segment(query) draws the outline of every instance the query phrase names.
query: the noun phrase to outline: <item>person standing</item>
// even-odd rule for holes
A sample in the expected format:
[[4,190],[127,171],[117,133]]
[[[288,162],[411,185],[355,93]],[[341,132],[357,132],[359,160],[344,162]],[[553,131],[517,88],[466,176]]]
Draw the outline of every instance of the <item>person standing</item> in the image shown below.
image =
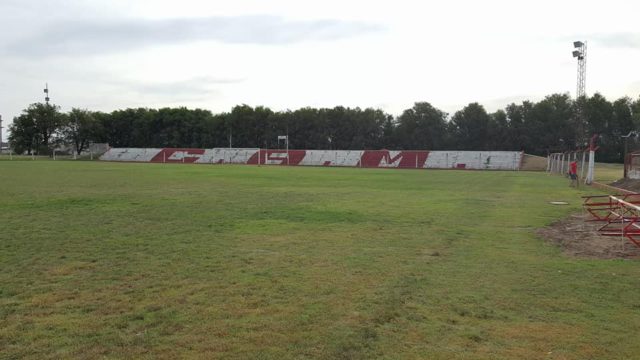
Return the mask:
[[577,176],[577,161],[575,160],[569,163],[569,176],[571,180],[570,186],[573,187],[579,187],[579,184]]

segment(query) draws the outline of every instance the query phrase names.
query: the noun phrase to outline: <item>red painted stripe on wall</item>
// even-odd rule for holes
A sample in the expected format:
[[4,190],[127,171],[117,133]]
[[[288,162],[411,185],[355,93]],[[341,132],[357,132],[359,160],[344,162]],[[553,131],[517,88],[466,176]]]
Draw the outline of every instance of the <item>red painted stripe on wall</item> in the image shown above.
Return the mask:
[[258,165],[258,155],[260,156],[260,164],[273,165],[288,165],[295,166],[299,165],[306,155],[306,150],[289,150],[288,152],[285,150],[260,150],[258,154],[258,152],[250,157],[246,164]]
[[366,150],[363,154],[358,165],[358,166],[375,168],[382,167],[407,168],[423,168],[429,153],[428,151],[401,151],[394,156],[392,156],[390,151],[386,150]]
[[202,154],[206,153],[204,149],[173,148],[172,148],[164,148],[156,155],[152,158],[150,162],[171,163],[193,163],[199,159]]

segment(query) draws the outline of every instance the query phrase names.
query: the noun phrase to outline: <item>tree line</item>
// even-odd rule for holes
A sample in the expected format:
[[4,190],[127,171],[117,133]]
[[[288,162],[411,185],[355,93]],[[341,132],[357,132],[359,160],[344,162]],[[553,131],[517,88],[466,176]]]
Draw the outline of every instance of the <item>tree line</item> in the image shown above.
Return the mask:
[[277,140],[279,135],[289,135],[290,148],[307,149],[384,149],[467,150],[513,150],[542,155],[552,152],[584,148],[592,134],[599,134],[599,161],[621,161],[624,153],[624,135],[640,127],[640,99],[634,100],[624,97],[611,102],[598,93],[574,100],[567,94],[552,94],[538,102],[526,101],[511,104],[490,114],[481,104],[471,103],[451,115],[425,102],[418,102],[395,117],[379,109],[338,107],[330,108],[303,108],[293,111],[273,111],[267,107],[235,106],[230,112],[214,114],[208,110],[180,108],[132,108],[105,113],[75,108],[64,114],[57,105],[37,103],[28,106],[9,126],[11,148],[17,153],[49,154],[54,147],[64,144],[81,153],[91,143],[107,143],[113,147],[173,147],[206,148],[218,147],[277,148],[285,145]]

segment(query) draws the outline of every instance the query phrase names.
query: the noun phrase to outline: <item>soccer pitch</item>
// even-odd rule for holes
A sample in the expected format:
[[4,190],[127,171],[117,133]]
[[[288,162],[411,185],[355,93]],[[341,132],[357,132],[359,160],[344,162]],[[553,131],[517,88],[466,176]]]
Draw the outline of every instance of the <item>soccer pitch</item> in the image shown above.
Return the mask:
[[[276,359],[333,358],[356,359],[387,358],[471,359],[530,358],[542,359],[635,358],[640,354],[640,265],[639,261],[580,259],[564,255],[560,249],[535,235],[535,230],[580,209],[581,195],[597,192],[592,189],[571,189],[564,178],[529,172],[448,171],[252,166],[177,165],[55,161],[0,161],[0,358],[247,358]],[[550,206],[553,200],[568,201],[568,206]]]

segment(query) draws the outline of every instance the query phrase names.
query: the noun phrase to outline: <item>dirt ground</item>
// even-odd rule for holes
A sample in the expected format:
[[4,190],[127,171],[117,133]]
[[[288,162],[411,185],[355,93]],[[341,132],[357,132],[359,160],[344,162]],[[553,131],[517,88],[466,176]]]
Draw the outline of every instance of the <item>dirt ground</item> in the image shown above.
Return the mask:
[[537,230],[537,234],[557,245],[561,247],[566,255],[584,258],[617,259],[640,259],[640,248],[636,246],[625,238],[602,236],[598,234],[597,229],[605,224],[601,222],[584,222],[585,216],[581,214],[574,214],[547,227]]
[[630,179],[621,179],[614,182],[609,184],[609,185],[627,190],[636,192],[640,192],[640,180]]

